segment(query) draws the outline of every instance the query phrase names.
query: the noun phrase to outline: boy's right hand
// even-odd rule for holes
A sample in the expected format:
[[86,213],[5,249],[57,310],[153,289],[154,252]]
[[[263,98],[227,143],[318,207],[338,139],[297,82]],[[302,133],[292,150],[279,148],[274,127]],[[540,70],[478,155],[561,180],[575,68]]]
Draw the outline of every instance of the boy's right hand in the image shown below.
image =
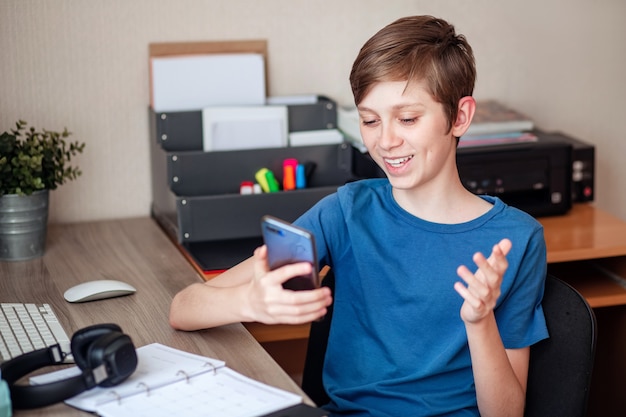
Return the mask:
[[293,277],[310,273],[312,266],[305,262],[287,265],[272,271],[269,270],[267,259],[267,247],[263,245],[254,251],[254,277],[249,283],[247,292],[248,304],[250,310],[248,315],[255,321],[267,324],[299,324],[311,322],[325,316],[327,308],[332,302],[331,290],[325,286],[314,290],[298,291],[287,290],[282,287],[283,283]]

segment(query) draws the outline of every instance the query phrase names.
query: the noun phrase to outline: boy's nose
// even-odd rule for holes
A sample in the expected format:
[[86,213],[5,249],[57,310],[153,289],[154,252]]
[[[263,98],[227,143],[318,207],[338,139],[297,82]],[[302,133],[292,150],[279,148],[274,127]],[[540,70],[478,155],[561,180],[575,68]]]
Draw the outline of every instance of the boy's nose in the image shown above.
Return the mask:
[[380,133],[378,140],[378,144],[380,148],[386,149],[390,149],[402,143],[402,139],[393,128],[393,126],[388,125],[382,127]]

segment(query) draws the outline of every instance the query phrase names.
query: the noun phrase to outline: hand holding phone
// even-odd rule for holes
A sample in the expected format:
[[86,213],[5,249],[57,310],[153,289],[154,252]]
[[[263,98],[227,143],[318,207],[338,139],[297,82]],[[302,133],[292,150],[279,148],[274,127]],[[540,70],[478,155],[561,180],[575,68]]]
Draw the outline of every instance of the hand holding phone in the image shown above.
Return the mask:
[[285,265],[300,262],[309,262],[312,266],[312,271],[310,274],[294,277],[283,283],[283,288],[294,290],[307,290],[318,288],[320,284],[317,269],[317,260],[314,237],[311,232],[280,219],[270,216],[264,216],[261,222],[262,234],[267,250],[268,264],[271,271]]

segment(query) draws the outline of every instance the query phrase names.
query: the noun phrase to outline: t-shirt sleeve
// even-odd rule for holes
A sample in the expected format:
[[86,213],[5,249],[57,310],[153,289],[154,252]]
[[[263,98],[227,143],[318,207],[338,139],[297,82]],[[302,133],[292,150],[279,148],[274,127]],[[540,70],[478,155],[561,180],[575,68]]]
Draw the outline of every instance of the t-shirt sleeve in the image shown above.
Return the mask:
[[514,275],[509,286],[495,310],[495,314],[502,340],[505,348],[511,349],[527,347],[549,336],[543,311],[542,304],[547,270],[545,241],[543,235],[543,229],[539,227],[531,234],[517,268],[506,270]]
[[326,265],[332,266],[332,261],[330,257],[331,250],[328,246],[329,242],[337,242],[336,236],[341,233],[340,228],[343,229],[345,226],[339,206],[337,194],[335,193],[327,196],[322,199],[298,218],[294,224],[310,231],[314,235],[316,246],[318,261],[320,268]]

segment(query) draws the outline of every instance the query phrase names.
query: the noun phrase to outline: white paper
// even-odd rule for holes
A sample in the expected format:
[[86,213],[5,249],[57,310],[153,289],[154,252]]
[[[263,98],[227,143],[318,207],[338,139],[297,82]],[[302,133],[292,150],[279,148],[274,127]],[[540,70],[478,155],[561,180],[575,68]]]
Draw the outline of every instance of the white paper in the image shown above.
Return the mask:
[[203,109],[202,115],[203,121],[203,151],[219,151],[266,148],[283,147],[287,146],[288,136],[287,106],[244,106],[242,107],[212,107]]
[[216,54],[157,57],[151,58],[152,74],[152,106],[155,112],[197,110],[210,106],[247,105],[264,105],[266,98],[265,73],[264,58],[262,54],[247,53],[243,54]]
[[318,96],[313,94],[309,95],[298,95],[276,96],[272,96],[267,98],[267,105],[295,105],[316,104],[318,101]]
[[343,142],[344,138],[343,134],[338,129],[324,129],[322,130],[305,131],[291,132],[289,135],[289,145],[293,147],[314,145],[331,144],[338,144]]
[[344,132],[344,134],[350,138],[358,140],[359,142],[361,141],[360,126],[360,120],[358,112],[356,107],[339,107],[337,111],[337,115],[338,119],[337,121],[339,129]]

